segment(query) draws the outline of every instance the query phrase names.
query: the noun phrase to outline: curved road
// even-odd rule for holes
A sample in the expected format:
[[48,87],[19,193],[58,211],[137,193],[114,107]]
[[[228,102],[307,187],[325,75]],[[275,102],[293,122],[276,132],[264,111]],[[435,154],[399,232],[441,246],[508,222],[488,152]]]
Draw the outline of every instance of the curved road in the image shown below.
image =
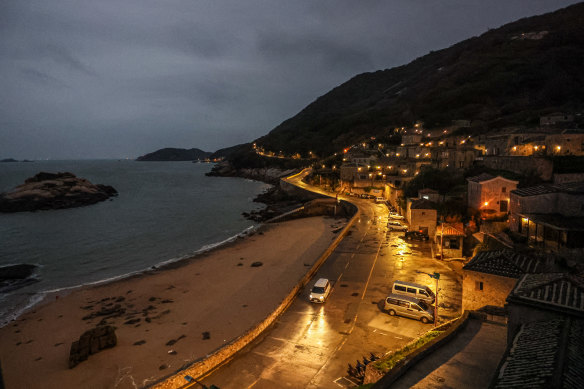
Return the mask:
[[[270,329],[231,361],[201,381],[208,386],[214,384],[222,389],[306,388],[349,388],[356,385],[355,379],[347,375],[347,365],[372,353],[379,355],[398,348],[430,329],[432,325],[401,317],[391,317],[382,310],[383,301],[391,289],[392,282],[397,279],[425,284],[434,289],[435,282],[426,273],[441,272],[439,303],[449,308],[439,308],[440,321],[455,317],[460,313],[461,297],[461,277],[443,262],[432,259],[430,243],[424,242],[409,243],[402,239],[403,233],[387,231],[388,211],[386,205],[373,204],[372,200],[350,199],[361,209],[361,216],[345,238],[287,310]],[[308,301],[309,290],[320,276],[333,280],[333,290],[325,304],[313,304]],[[325,193],[300,181],[306,173],[287,179],[298,186],[321,193]]]

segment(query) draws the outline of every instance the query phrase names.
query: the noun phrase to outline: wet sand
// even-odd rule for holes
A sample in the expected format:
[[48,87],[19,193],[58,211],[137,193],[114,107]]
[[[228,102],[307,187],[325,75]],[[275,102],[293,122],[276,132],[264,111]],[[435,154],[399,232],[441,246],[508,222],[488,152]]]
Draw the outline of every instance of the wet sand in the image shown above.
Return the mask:
[[[336,237],[335,232],[347,222],[322,216],[266,225],[260,232],[223,247],[160,270],[103,285],[82,288],[65,295],[47,297],[46,301],[0,329],[0,360],[6,388],[128,388],[143,387],[210,353],[239,336],[266,317],[285,297]],[[99,324],[108,324],[116,327],[117,345],[93,355],[72,369],[67,368],[70,346],[83,333]],[[261,266],[251,266],[255,262],[261,262]]]

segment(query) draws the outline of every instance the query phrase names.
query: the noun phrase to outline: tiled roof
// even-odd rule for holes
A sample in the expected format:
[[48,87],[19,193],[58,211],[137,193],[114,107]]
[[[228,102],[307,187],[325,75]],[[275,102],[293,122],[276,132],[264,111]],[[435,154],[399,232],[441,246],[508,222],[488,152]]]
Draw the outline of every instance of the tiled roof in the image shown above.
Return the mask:
[[420,200],[416,200],[412,201],[411,205],[411,209],[436,209],[436,204],[433,202],[429,200],[423,199],[418,199]]
[[495,388],[581,388],[584,378],[584,341],[582,335],[584,328],[584,322],[580,320],[557,320],[540,321],[523,324],[514,339],[512,346],[508,350],[491,386]]
[[524,188],[515,189],[510,192],[522,197],[539,195],[551,193],[556,193],[560,192],[577,194],[577,193],[581,194],[584,193],[584,182],[573,182],[575,183],[555,184],[547,184]]
[[532,258],[515,252],[511,250],[493,250],[480,252],[471,259],[462,269],[486,273],[512,278],[518,278],[527,273],[537,273],[543,271],[543,267],[541,263],[538,259]]
[[544,305],[575,311],[581,315],[584,315],[584,278],[573,275],[561,273],[546,273],[542,274],[527,274],[522,277],[508,297],[508,301],[516,301],[535,302]]
[[551,185],[540,185],[536,186],[517,189],[513,190],[510,192],[522,197],[540,195],[551,193],[556,193],[557,189]]
[[[462,228],[458,228],[450,224],[446,224],[446,226],[444,226],[444,230],[443,235],[446,236],[465,236],[465,235]],[[438,236],[442,235],[442,231],[443,225],[441,224],[437,226],[436,232],[436,236]]]
[[467,181],[478,182],[486,181],[492,179],[496,177],[492,175],[487,173],[481,173],[480,175],[467,178]]

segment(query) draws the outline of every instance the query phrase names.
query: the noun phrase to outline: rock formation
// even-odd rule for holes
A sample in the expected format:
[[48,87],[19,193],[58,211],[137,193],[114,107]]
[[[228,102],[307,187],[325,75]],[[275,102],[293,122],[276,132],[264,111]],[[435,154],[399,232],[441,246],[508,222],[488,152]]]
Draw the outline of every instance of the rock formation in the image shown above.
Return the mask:
[[71,346],[69,358],[69,369],[73,368],[81,362],[87,359],[89,355],[94,354],[104,349],[114,347],[117,343],[117,339],[114,327],[110,326],[100,326],[87,331],[82,334],[78,341],[74,341]]
[[12,290],[23,287],[32,283],[40,281],[33,276],[37,266],[29,264],[18,264],[16,265],[11,265],[0,267],[0,293],[5,293]]
[[95,185],[83,178],[77,178],[74,174],[66,172],[62,173],[50,173],[42,172],[32,177],[27,179],[24,184],[18,186],[10,192],[0,194],[0,212],[14,212],[31,211],[77,207],[93,204],[117,195],[117,191],[113,187],[105,185]]

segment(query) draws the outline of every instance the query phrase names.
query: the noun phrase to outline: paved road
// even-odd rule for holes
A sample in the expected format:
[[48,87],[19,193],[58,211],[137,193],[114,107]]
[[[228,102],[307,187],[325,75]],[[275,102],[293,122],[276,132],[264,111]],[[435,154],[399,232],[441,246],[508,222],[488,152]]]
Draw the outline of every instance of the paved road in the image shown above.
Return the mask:
[[[203,380],[206,385],[214,384],[223,389],[236,388],[346,388],[354,386],[355,382],[346,373],[347,365],[372,353],[379,355],[398,348],[431,328],[431,325],[400,317],[391,317],[380,308],[384,297],[389,293],[393,280],[415,281],[434,287],[434,282],[426,273],[441,272],[439,299],[452,309],[440,309],[439,314],[443,321],[456,316],[460,313],[461,297],[460,277],[445,264],[431,258],[430,244],[426,242],[407,243],[403,238],[403,233],[387,231],[387,208],[383,205],[374,204],[371,200],[354,200],[361,208],[361,216],[341,243],[290,307],[265,334],[230,362]],[[315,281],[321,277],[333,280],[333,291],[325,304],[313,304],[308,301],[309,291]]]

